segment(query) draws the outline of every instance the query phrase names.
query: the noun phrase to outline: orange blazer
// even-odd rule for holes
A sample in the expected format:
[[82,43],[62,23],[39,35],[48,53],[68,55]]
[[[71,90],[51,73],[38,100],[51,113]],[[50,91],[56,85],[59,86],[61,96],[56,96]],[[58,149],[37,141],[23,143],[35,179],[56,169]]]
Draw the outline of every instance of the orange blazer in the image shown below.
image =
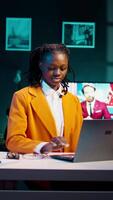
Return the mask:
[[[54,119],[51,112],[45,97],[42,91],[41,87],[26,87],[14,93],[11,104],[9,116],[8,121],[7,136],[6,141],[6,145],[9,150],[13,152],[26,153],[33,153],[34,150],[36,146],[40,143],[45,141],[47,142],[51,140],[51,138],[57,136],[57,132]],[[74,96],[70,93],[68,93],[62,97],[63,110],[64,118],[64,136],[68,143],[69,143],[69,147],[67,147],[63,150],[66,152],[71,152],[75,151],[78,141],[82,124],[82,115],[81,106],[79,101],[77,97]]]

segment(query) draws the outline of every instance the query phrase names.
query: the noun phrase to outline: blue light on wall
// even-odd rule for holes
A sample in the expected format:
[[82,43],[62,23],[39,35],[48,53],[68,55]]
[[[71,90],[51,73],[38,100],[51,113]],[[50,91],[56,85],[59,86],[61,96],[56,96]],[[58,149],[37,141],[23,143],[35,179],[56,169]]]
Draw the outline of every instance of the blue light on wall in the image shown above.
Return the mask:
[[95,48],[95,23],[83,22],[62,22],[62,43],[64,43],[67,47],[74,48]]
[[30,51],[31,49],[31,22],[32,22],[31,18],[6,18],[6,44],[5,42],[6,46],[5,49],[9,51]]

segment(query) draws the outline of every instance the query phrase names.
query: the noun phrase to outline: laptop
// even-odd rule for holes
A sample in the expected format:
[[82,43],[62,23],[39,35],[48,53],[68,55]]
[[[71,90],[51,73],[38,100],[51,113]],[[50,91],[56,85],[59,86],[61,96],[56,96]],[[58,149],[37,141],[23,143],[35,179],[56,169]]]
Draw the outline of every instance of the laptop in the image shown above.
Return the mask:
[[58,159],[73,162],[81,162],[98,161],[113,160],[113,120],[84,120],[83,123],[82,127],[79,141],[77,149],[75,153],[57,153],[52,155],[52,153],[50,156],[55,159]]

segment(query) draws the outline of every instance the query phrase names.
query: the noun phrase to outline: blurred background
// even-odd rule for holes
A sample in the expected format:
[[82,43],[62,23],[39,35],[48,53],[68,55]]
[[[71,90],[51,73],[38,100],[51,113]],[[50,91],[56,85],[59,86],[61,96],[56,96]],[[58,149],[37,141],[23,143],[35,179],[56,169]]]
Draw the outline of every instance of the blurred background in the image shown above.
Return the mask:
[[[7,122],[7,118],[8,108],[10,104],[13,93],[24,85],[21,81],[22,75],[28,70],[29,64],[29,58],[30,50],[26,51],[22,50],[21,51],[15,50],[10,51],[5,49],[6,43],[6,18],[31,18],[32,21],[31,26],[31,50],[43,43],[62,43],[62,21],[71,22],[95,22],[95,48],[70,48],[70,63],[75,73],[76,77],[76,81],[97,82],[113,82],[113,16],[113,0],[71,0],[67,1],[63,0],[49,0],[45,1],[41,0],[36,1],[32,0],[14,1],[8,1],[4,0],[0,6],[0,103],[0,137],[2,138],[4,134]],[[69,80],[72,80],[71,75]]]

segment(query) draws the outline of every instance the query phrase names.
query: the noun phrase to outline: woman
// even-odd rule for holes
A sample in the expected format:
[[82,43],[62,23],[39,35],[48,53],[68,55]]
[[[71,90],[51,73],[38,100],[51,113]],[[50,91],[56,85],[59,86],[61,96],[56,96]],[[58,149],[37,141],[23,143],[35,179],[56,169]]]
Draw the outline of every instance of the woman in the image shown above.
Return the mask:
[[61,44],[45,44],[31,52],[30,59],[30,66],[28,76],[30,86],[24,88],[14,93],[11,104],[8,122],[8,126],[6,144],[7,148],[12,152],[25,153],[46,153],[54,151],[74,152],[78,142],[80,131],[82,124],[82,117],[81,106],[79,101],[77,97],[68,92],[68,83],[66,77],[67,73],[70,69],[69,62],[69,52],[65,45]]

